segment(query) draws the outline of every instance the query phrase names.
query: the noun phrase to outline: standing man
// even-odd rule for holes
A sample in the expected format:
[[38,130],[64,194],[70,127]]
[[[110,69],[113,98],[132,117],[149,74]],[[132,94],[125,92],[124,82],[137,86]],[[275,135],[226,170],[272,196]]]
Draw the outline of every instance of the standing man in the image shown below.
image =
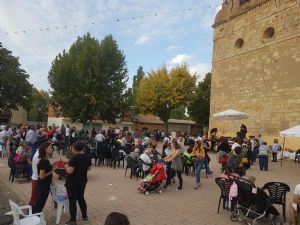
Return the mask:
[[36,131],[35,127],[31,125],[30,127],[29,125],[29,130],[27,131],[25,139],[26,141],[27,146],[31,147],[31,155],[30,159],[32,160],[34,155],[36,151],[37,134]]
[[67,146],[69,147],[70,145],[70,129],[69,124],[67,124],[65,130],[65,141]]
[[270,151],[269,147],[268,147],[266,142],[262,142],[264,143],[259,147],[259,154],[258,152],[259,162],[260,169],[261,171],[265,170],[263,171],[268,171],[268,159],[269,151]]
[[247,128],[245,124],[241,124],[240,130],[241,136],[242,134],[242,139],[246,138],[247,130]]
[[98,166],[100,166],[100,161],[102,160],[103,154],[103,143],[105,139],[105,137],[100,131],[95,137],[96,142],[97,156],[98,162]]
[[88,155],[83,152],[84,146],[83,142],[80,141],[75,143],[72,147],[72,151],[73,155],[69,162],[65,167],[66,168],[67,176],[65,185],[66,187],[69,200],[69,209],[71,217],[70,221],[65,225],[76,225],[77,205],[77,200],[81,210],[82,216],[84,223],[88,223],[87,210],[87,205],[84,196],[85,189],[87,181],[87,171],[91,169],[91,160]]

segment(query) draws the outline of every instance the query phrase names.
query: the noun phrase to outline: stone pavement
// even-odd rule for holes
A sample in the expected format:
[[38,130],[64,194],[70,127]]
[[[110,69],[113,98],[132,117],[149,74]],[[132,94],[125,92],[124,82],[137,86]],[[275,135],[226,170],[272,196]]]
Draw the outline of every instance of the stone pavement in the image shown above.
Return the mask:
[[[121,167],[114,170],[105,166],[97,167],[93,167],[89,174],[89,180],[85,194],[88,206],[88,216],[92,225],[104,224],[105,217],[111,212],[115,211],[125,213],[129,218],[132,225],[154,224],[161,225],[206,225],[233,224],[230,220],[230,213],[221,209],[219,214],[217,214],[217,206],[220,192],[214,180],[218,176],[220,175],[219,166],[216,161],[216,156],[211,153],[211,167],[215,173],[211,177],[206,179],[203,170],[201,178],[202,186],[197,190],[193,190],[194,181],[194,177],[183,175],[184,185],[183,183],[184,190],[181,192],[176,191],[176,184],[172,185],[168,190],[161,194],[153,192],[147,197],[136,191],[139,182],[134,178],[124,177],[124,171]],[[291,187],[291,191],[288,195],[288,202],[290,202],[295,185],[300,182],[299,175],[300,164],[295,164],[290,161],[283,161],[283,167],[280,167],[280,163],[269,163],[270,171],[266,172],[259,171],[257,164],[249,170],[247,174],[257,178],[256,186],[260,186],[269,181],[278,181],[287,183]],[[23,202],[23,204],[27,204],[31,190],[31,183],[20,183],[18,177],[13,184],[8,181],[8,176],[9,172],[6,159],[0,159],[0,181],[8,188],[2,191],[15,192]],[[48,224],[52,224],[55,218],[49,213],[50,207],[50,197],[49,195],[48,203],[44,210],[48,219]],[[57,175],[54,175],[54,181],[58,183],[63,183],[63,181],[59,181]],[[63,215],[61,224],[68,219],[68,215]],[[56,160],[60,157],[55,155],[52,161]],[[281,215],[283,210],[279,208]]]

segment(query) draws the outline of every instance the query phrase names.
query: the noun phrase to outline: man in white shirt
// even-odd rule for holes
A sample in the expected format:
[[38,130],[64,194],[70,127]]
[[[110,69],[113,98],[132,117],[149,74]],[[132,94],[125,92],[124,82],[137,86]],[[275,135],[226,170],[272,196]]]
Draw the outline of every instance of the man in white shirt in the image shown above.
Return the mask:
[[66,125],[65,134],[65,141],[68,147],[70,144],[70,129],[69,124]]
[[96,144],[97,153],[97,157],[96,162],[98,159],[98,166],[100,166],[100,161],[102,157],[103,159],[103,143],[105,139],[105,136],[100,132],[95,136]]
[[31,176],[32,182],[32,189],[31,196],[29,204],[30,205],[33,207],[35,205],[37,197],[37,188],[38,172],[37,166],[39,159],[39,151],[37,150],[34,155],[32,161],[32,178]]
[[95,136],[95,140],[98,142],[103,142],[105,139],[104,135],[100,132]]
[[148,174],[151,166],[150,165],[152,162],[150,158],[150,152],[147,148],[142,155],[141,153],[140,159],[143,161],[142,168],[143,166],[143,170],[145,174],[145,176]]
[[241,147],[240,144],[237,143],[237,139],[235,138],[233,138],[233,142],[234,142],[231,147],[232,151],[234,151],[236,147]]
[[0,151],[1,153],[4,147],[4,144],[6,136],[6,130],[4,126],[1,126],[0,137]]

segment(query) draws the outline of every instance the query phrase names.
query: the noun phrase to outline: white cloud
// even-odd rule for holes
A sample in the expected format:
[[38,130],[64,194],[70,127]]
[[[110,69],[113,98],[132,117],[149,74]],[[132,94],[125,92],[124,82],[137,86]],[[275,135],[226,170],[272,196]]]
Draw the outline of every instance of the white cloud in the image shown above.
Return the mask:
[[151,40],[152,39],[148,36],[142,36],[140,37],[135,41],[135,45],[142,45]]
[[184,54],[180,54],[176,56],[171,60],[170,59],[169,64],[174,65],[179,65],[184,63],[188,63],[192,58],[191,56]]
[[209,72],[211,72],[211,64],[202,63],[198,63],[198,64],[191,65],[190,67],[190,71],[192,74],[196,74],[198,77],[198,82],[204,79],[205,75]]
[[177,50],[182,48],[180,46],[176,46],[172,45],[170,46],[168,46],[166,50],[166,51],[170,52],[168,51],[172,51]]
[[[142,45],[150,41],[169,41],[161,43],[161,49],[164,50],[165,43],[178,43],[173,40],[200,30],[199,26],[210,26],[212,23],[216,7],[221,4],[222,0],[201,0],[195,5],[195,1],[185,0],[167,0],[162,2],[154,0],[143,1],[139,0],[132,0],[130,4],[126,1],[116,0],[111,1],[97,0],[89,0],[88,3],[82,0],[62,1],[45,0],[41,1],[36,0],[28,1],[11,0],[9,1],[0,1],[0,40],[4,46],[12,51],[14,55],[20,57],[22,68],[26,70],[30,76],[30,81],[38,88],[48,89],[47,75],[52,61],[56,55],[64,49],[68,49],[77,37],[89,32],[100,41],[104,35],[111,34],[117,39],[118,44],[122,41],[121,49],[133,47],[133,42],[136,45]],[[192,60],[190,55],[178,55],[169,62],[173,64],[178,64]],[[166,51],[171,51],[178,50],[180,47],[174,45],[167,48]],[[166,56],[162,55],[155,63],[159,64]],[[188,12],[180,12],[182,9],[193,8]],[[95,25],[90,24],[95,21]],[[49,26],[49,31],[45,30]],[[43,32],[38,31],[43,28]],[[21,32],[26,29],[26,33]],[[178,12],[174,13],[178,8]],[[135,19],[131,19],[134,15]],[[63,28],[67,25],[67,29]],[[58,31],[55,27],[59,27]]]

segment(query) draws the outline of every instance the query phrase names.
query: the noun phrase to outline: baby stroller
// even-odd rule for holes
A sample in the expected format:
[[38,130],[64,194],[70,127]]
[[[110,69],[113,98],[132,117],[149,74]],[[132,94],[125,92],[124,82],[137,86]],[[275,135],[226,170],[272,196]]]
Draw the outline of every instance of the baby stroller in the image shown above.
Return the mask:
[[235,184],[236,182],[238,192],[236,197],[232,199],[232,206],[233,212],[230,219],[234,222],[238,221],[243,223],[249,225],[257,224],[257,221],[264,218],[270,218],[270,223],[268,224],[275,225],[283,225],[283,221],[280,216],[279,212],[277,210],[272,204],[272,199],[261,189],[256,187],[252,183],[247,180],[240,178],[233,179]]
[[137,189],[139,191],[137,192],[143,193],[147,196],[151,193],[149,192],[155,190],[155,191],[160,194],[162,193],[162,189],[161,185],[162,183],[166,178],[165,169],[163,164],[161,163],[155,163],[153,167],[150,169],[150,173],[144,179],[140,181],[140,184]]

